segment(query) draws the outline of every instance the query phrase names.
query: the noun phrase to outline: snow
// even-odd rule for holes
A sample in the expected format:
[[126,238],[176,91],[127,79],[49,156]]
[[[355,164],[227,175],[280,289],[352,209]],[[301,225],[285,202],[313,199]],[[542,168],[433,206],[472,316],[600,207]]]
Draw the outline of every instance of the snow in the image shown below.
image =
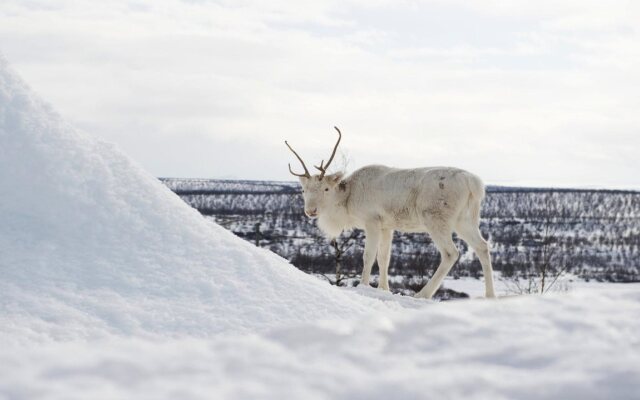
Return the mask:
[[542,296],[522,296],[494,300],[476,299],[435,303],[364,288],[341,290],[296,270],[283,259],[243,241],[205,219],[114,147],[71,128],[32,92],[0,58],[0,236],[0,399],[106,399],[303,398],[307,399],[400,398],[538,398],[634,398],[640,390],[640,285],[611,285],[600,290],[585,288]]
[[640,286],[635,285],[608,292],[577,291],[563,296],[521,297],[495,301],[455,301],[390,315],[378,313],[341,323],[311,323],[275,329],[262,335],[221,336],[211,339],[179,339],[156,342],[130,338],[96,343],[76,342],[51,344],[43,347],[0,351],[0,392],[11,398],[170,398],[195,399],[213,398],[316,399],[391,398],[414,399],[444,398],[497,399],[517,398],[546,399],[635,398],[640,388],[640,319],[629,317],[640,313]]

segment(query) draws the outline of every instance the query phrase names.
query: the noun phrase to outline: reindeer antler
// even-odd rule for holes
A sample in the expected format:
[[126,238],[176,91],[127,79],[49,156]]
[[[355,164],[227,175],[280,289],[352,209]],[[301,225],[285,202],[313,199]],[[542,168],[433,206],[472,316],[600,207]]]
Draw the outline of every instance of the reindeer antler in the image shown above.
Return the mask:
[[292,171],[290,164],[290,162],[288,165],[290,173],[295,176],[302,177],[311,178],[311,176],[304,162],[300,156],[296,153],[286,140],[285,139],[285,143],[290,150],[291,150],[301,163],[303,167],[305,172],[302,174],[298,174]]
[[334,128],[338,133],[338,139],[335,145],[332,153],[326,165],[324,165],[324,160],[322,160],[320,166],[313,166],[321,172],[319,179],[321,180],[324,176],[336,153],[339,144],[341,140],[341,132],[338,128],[334,126]]

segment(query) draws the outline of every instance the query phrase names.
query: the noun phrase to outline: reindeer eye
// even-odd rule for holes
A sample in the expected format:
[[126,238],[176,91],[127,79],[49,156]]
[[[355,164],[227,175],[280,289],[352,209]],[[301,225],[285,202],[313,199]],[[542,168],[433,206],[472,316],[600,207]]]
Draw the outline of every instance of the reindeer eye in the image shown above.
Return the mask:
[[329,191],[329,188],[325,188],[325,191]]

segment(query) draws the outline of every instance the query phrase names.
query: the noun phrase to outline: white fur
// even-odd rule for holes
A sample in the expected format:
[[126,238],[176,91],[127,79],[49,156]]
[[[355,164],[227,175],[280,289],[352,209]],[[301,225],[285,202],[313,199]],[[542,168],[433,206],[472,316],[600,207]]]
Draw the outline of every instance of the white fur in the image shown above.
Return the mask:
[[431,280],[416,296],[431,298],[459,256],[451,234],[455,232],[472,247],[480,259],[485,277],[485,297],[495,297],[493,285],[492,268],[488,245],[479,232],[480,207],[484,194],[484,185],[479,177],[458,168],[440,167],[409,169],[399,169],[378,165],[371,165],[358,169],[345,179],[341,173],[323,176],[300,177],[305,205],[305,213],[310,216],[318,216],[318,227],[329,237],[337,237],[343,230],[355,228],[364,229],[366,237],[361,284],[368,285],[372,266],[376,258],[380,269],[380,288],[388,290],[388,269],[394,230],[406,232],[425,232],[429,234],[440,252],[441,262]]

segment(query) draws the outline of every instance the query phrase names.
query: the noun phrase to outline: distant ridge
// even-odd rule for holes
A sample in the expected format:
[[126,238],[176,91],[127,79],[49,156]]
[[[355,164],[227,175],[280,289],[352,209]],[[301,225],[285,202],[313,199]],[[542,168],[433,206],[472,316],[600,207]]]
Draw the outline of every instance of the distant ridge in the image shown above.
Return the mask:
[[[294,181],[249,180],[200,178],[190,178],[160,177],[157,178],[179,195],[196,194],[244,193],[245,191],[231,188],[227,189],[220,189],[220,184],[226,184],[239,186],[246,185],[251,185],[251,193],[272,193],[276,192],[289,193],[300,192],[298,182]],[[545,192],[570,193],[594,193],[599,192],[617,194],[640,194],[640,190],[628,189],[584,188],[541,187],[508,186],[496,185],[486,185],[487,192],[496,193],[517,192],[528,193],[526,192],[541,193]],[[202,188],[193,188],[193,182],[202,182]],[[263,183],[268,189],[262,191],[255,188]],[[190,182],[189,187],[181,187],[180,182]],[[215,184],[216,189],[210,189],[208,183]]]

